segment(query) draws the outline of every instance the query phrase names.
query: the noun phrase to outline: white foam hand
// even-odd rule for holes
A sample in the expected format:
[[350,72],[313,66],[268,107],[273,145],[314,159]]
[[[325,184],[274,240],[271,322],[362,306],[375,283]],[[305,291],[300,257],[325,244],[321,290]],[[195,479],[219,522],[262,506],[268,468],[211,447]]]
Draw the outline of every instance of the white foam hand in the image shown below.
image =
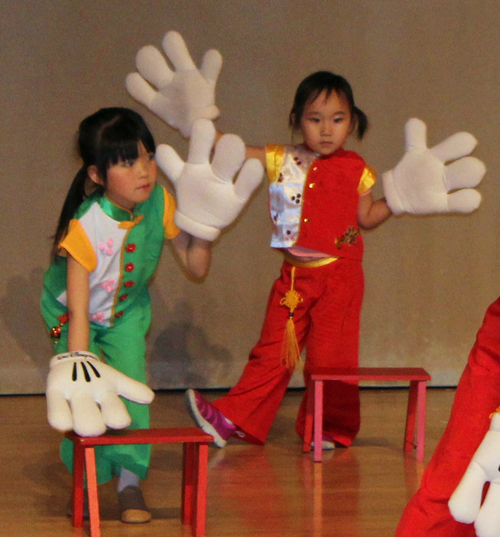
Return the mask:
[[[182,36],[177,32],[171,31],[165,34],[162,44],[167,57],[172,63],[175,70],[170,69],[162,53],[153,46],[146,46],[137,51],[136,64],[139,73],[130,73],[126,79],[126,87],[131,96],[154,112],[171,126],[177,129],[186,137],[190,136],[193,121],[198,118],[215,119],[220,114],[215,102],[215,87],[222,65],[222,57],[218,51],[210,50],[205,53],[200,70],[198,70],[191,57]],[[156,91],[150,84],[157,87]]]
[[91,437],[103,434],[107,428],[120,429],[127,427],[131,424],[131,418],[120,396],[140,404],[150,404],[154,397],[154,392],[146,385],[129,377],[100,361],[96,355],[85,351],[76,351],[55,355],[50,362],[50,369],[46,385],[47,414],[50,425],[60,431],[74,430],[78,435]]
[[[183,161],[172,147],[167,145],[159,145],[156,154],[157,163],[175,185],[177,202],[177,210],[175,214],[175,223],[183,230],[196,237],[211,241],[215,240],[222,229],[233,222],[255,189],[261,182],[264,172],[261,162],[256,159],[250,159],[245,162],[245,144],[241,138],[232,134],[223,134],[216,146],[211,164],[209,159],[216,137],[216,131],[212,122],[204,118],[194,121],[187,162]],[[238,172],[236,180],[232,181]]]
[[[478,537],[500,537],[500,415],[497,410],[490,423],[490,428],[473,457],[461,481],[451,497],[448,504],[452,515],[455,520],[468,524],[473,523]],[[481,506],[483,489],[486,482],[490,482],[490,486],[484,501]]]
[[[481,195],[474,189],[481,181],[486,171],[484,164],[476,158],[466,156],[472,152],[478,142],[470,133],[456,133],[431,149],[427,149],[426,126],[420,119],[410,119],[405,126],[406,153],[394,169],[383,174],[383,187],[387,203],[394,214],[408,213],[417,214],[447,213],[452,212],[468,213],[478,208],[481,201]],[[453,161],[450,165],[445,165],[447,161]]]

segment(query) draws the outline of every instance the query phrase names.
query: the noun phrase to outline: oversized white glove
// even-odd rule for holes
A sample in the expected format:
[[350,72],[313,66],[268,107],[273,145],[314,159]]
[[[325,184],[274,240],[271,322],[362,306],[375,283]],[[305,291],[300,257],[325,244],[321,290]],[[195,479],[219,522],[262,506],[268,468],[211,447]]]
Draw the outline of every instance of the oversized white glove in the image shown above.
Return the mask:
[[131,424],[131,418],[119,395],[137,403],[148,404],[152,402],[155,394],[148,386],[127,376],[113,368],[101,362],[96,355],[85,351],[76,351],[55,355],[50,362],[50,369],[46,385],[47,414],[50,425],[60,431],[74,430],[78,435],[90,437],[102,435],[107,428],[120,429],[127,427]]
[[[138,51],[136,58],[136,65],[139,73],[130,73],[126,79],[126,87],[131,96],[147,107],[170,125],[179,130],[186,137],[190,136],[193,121],[198,118],[215,119],[220,114],[215,102],[215,87],[222,65],[222,58],[219,52],[215,50],[208,50],[203,57],[201,69],[197,69],[190,55],[182,36],[177,32],[171,31],[164,35],[162,46],[167,56],[174,66],[175,72],[171,70],[160,51],[153,46],[145,46]],[[149,83],[155,86],[159,91],[154,90]]]
[[[431,149],[427,148],[425,123],[415,118],[409,120],[405,127],[406,153],[394,169],[383,174],[383,186],[387,204],[394,214],[408,213],[417,214],[447,213],[452,212],[468,213],[478,208],[481,201],[481,195],[474,189],[480,182],[486,171],[485,165],[475,157],[466,157],[475,148],[477,141],[471,134],[463,132],[453,135]],[[445,166],[445,163],[452,160],[451,164]]]
[[[216,146],[211,164],[209,160],[216,136],[216,131],[212,122],[204,118],[194,121],[187,162],[183,161],[172,147],[167,145],[159,145],[156,154],[157,163],[175,185],[177,202],[177,209],[174,217],[177,226],[190,234],[199,238],[211,241],[215,240],[222,229],[233,222],[255,189],[261,182],[264,172],[261,162],[257,159],[250,159],[245,162],[245,144],[241,138],[233,134],[222,135]],[[240,169],[236,181],[232,180]]]
[[[452,515],[455,520],[468,524],[473,522],[478,537],[500,537],[500,415],[497,410],[490,423],[490,428],[473,457],[461,481],[451,497],[448,504]],[[484,501],[481,506],[483,489],[486,482],[490,482],[490,486]]]

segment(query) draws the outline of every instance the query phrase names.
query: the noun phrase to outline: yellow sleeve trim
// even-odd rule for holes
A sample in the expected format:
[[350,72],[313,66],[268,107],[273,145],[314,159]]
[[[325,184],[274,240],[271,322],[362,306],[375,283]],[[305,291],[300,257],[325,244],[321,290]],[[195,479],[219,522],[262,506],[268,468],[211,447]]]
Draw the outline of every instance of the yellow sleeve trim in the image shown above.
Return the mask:
[[361,195],[366,194],[373,187],[376,182],[376,174],[375,169],[367,165],[364,169],[358,185],[358,194]]
[[266,147],[266,164],[267,172],[270,183],[276,182],[278,178],[283,164],[284,156],[284,146],[275,144],[268,144]]
[[74,219],[70,221],[67,235],[63,239],[59,245],[59,249],[64,251],[69,254],[89,272],[94,271],[97,265],[97,257],[90,241],[86,233],[81,224],[78,220]]
[[164,212],[163,219],[164,235],[165,239],[172,239],[180,233],[180,229],[176,225],[174,221],[174,215],[176,208],[176,204],[174,199],[166,189],[161,185],[164,195]]

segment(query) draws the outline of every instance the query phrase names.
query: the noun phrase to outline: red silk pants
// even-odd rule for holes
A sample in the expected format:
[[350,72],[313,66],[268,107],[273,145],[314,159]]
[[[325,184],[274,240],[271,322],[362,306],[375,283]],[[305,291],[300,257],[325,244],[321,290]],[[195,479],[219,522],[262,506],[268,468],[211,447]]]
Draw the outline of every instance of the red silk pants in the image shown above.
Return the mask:
[[476,537],[473,524],[458,523],[452,518],[447,505],[451,495],[457,486],[490,425],[490,414],[500,406],[500,297],[488,308],[458,386],[448,425],[425,471],[420,489],[412,498],[404,511],[396,532],[396,537]]
[[[294,311],[294,325],[300,349],[306,345],[307,352],[304,376],[307,384],[308,368],[312,366],[334,366],[357,367],[358,359],[360,313],[364,288],[364,281],[361,262],[347,259],[340,259],[327,265],[313,268],[295,267],[294,288],[304,299]],[[286,262],[282,266],[280,278],[276,280],[270,294],[266,315],[259,342],[252,350],[247,364],[240,379],[227,395],[212,403],[239,428],[238,434],[243,440],[261,444],[265,441],[284,395],[292,374],[282,362],[282,347],[289,310],[279,302],[290,289],[292,265]],[[330,434],[334,440],[346,446],[350,445],[359,430],[360,422],[359,391],[356,383],[334,382],[327,384],[324,397],[324,432]],[[303,437],[305,417],[305,396],[298,413],[296,428],[299,436]]]

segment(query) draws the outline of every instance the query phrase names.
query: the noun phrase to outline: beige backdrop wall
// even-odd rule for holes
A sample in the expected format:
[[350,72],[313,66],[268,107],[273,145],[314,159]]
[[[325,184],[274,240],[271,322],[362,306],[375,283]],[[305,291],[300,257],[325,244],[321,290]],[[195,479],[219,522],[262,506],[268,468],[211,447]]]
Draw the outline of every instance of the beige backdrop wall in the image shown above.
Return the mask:
[[[75,129],[82,118],[103,106],[129,106],[144,114],[158,141],[173,144],[185,158],[186,142],[130,98],[124,88],[125,75],[134,69],[135,52],[145,44],[159,45],[166,30],[175,29],[183,34],[197,63],[206,49],[216,47],[225,59],[216,97],[222,112],[218,128],[240,134],[249,143],[288,142],[287,117],[296,85],[309,73],[323,68],[345,75],[353,85],[357,103],[368,115],[373,126],[364,142],[350,144],[381,172],[395,165],[404,150],[403,125],[410,116],[427,121],[431,145],[459,130],[472,131],[480,142],[475,154],[487,163],[488,172],[480,188],[484,199],[481,208],[471,216],[394,217],[379,229],[366,234],[365,268],[367,287],[362,318],[361,363],[374,366],[420,365],[431,371],[435,385],[455,385],[487,306],[499,293],[499,153],[500,9],[497,0],[344,0],[272,0],[174,0],[2,0],[0,23],[1,93],[0,152],[2,254],[0,264],[0,393],[41,393],[52,351],[38,308],[43,272],[47,265],[50,240],[67,188],[79,165],[73,149]],[[215,244],[211,274],[202,285],[187,280],[167,247],[152,285],[154,320],[149,338],[148,357],[151,385],[164,388],[230,386],[236,381],[259,334],[268,292],[280,266],[280,255],[270,250],[266,189],[262,186],[239,220]]]

